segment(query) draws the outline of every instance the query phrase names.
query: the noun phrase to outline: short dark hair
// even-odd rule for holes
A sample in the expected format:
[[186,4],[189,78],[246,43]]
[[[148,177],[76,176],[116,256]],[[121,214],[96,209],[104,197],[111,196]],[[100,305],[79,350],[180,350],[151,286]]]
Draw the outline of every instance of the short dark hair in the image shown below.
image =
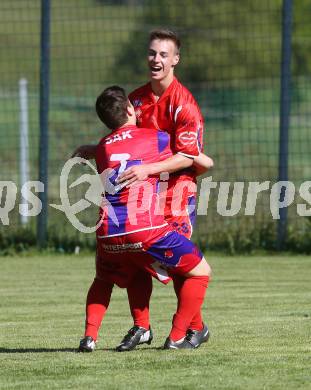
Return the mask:
[[118,128],[125,124],[128,118],[127,116],[128,98],[126,94],[124,89],[118,86],[112,86],[107,88],[97,97],[96,104],[96,111],[99,118],[108,128],[113,130]]
[[176,33],[170,30],[166,29],[155,29],[150,32],[149,39],[149,43],[154,40],[156,39],[165,40],[171,40],[175,45],[178,53],[179,53],[181,45],[180,39]]

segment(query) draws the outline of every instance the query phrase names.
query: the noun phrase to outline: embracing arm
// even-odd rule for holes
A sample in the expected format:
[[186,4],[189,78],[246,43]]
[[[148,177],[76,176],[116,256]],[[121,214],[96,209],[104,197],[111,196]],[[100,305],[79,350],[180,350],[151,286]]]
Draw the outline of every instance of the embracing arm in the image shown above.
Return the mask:
[[87,160],[92,159],[94,159],[96,155],[96,151],[97,145],[89,144],[87,145],[82,145],[77,148],[73,153],[71,156],[72,158],[75,157],[79,157],[83,158]]
[[176,154],[162,161],[148,164],[137,165],[132,167],[128,169],[119,176],[118,181],[119,183],[127,181],[127,186],[137,181],[141,181],[147,179],[149,175],[156,175],[165,172],[171,173],[190,167],[193,163],[193,159],[180,154]]
[[201,175],[205,173],[211,168],[214,166],[214,163],[212,159],[206,155],[202,153],[200,153],[199,156],[195,157],[193,163],[193,167],[195,168],[195,172],[197,176]]
[[162,161],[154,163],[148,164],[149,168],[149,175],[155,175],[164,172],[172,173],[189,167],[192,166],[193,162],[193,158],[190,158],[180,154],[176,154]]

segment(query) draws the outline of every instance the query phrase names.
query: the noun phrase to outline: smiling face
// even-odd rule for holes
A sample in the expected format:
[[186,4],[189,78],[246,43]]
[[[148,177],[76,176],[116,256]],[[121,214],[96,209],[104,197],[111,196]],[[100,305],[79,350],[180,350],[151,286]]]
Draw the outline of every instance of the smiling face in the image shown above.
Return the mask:
[[179,55],[175,44],[172,40],[166,39],[155,39],[150,42],[148,52],[148,64],[150,75],[151,80],[155,81],[172,80],[173,78],[175,65],[179,62]]

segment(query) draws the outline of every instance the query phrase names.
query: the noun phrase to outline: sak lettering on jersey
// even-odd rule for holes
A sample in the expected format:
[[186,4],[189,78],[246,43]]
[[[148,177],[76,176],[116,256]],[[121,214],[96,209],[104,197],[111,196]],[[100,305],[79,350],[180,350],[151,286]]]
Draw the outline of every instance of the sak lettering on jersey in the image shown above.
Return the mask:
[[129,131],[125,131],[120,134],[116,134],[110,137],[107,137],[105,142],[106,144],[110,144],[115,142],[122,141],[126,139],[130,139],[133,138],[131,134],[131,130],[127,130]]

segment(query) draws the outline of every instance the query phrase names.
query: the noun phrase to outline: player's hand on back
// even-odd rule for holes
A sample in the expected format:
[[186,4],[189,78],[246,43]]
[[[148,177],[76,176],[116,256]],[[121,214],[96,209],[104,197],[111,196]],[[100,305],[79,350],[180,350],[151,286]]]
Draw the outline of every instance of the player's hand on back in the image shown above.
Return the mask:
[[149,168],[147,164],[146,165],[142,164],[144,165],[139,165],[133,166],[127,169],[122,173],[121,173],[116,181],[118,183],[128,182],[125,185],[129,186],[138,181],[142,181],[147,179],[150,173],[150,172]]

